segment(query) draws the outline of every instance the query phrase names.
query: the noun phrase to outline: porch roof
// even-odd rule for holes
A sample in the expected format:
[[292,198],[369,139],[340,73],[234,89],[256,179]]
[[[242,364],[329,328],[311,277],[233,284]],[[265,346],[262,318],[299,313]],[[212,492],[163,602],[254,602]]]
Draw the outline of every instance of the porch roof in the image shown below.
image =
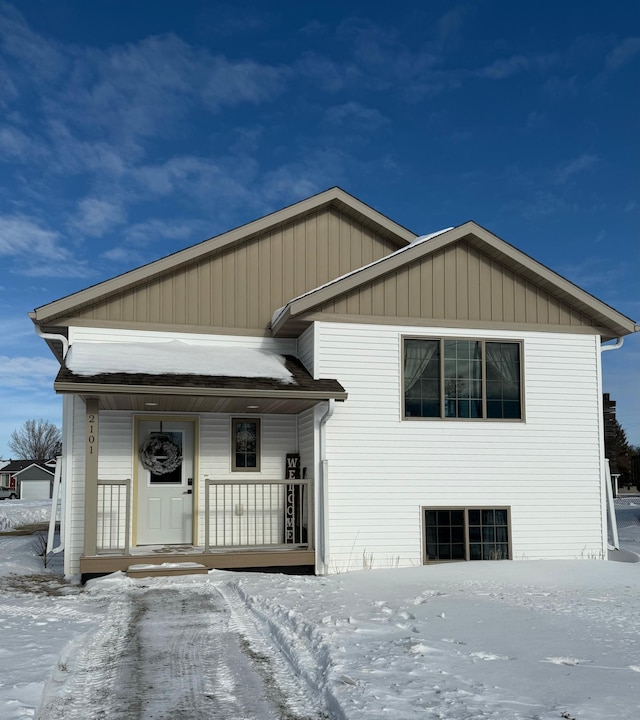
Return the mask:
[[273,378],[169,373],[102,373],[88,376],[75,374],[65,366],[61,368],[54,382],[55,391],[62,394],[75,394],[85,398],[99,398],[101,410],[130,410],[150,412],[181,412],[270,413],[298,413],[328,399],[345,400],[348,394],[336,379],[313,379],[298,359],[284,355],[285,367],[291,374],[291,381],[287,382]]

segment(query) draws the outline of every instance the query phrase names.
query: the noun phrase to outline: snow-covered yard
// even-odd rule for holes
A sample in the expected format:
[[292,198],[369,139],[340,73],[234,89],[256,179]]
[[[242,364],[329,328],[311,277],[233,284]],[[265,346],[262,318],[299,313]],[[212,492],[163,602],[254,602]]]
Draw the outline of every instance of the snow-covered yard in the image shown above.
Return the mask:
[[[45,572],[33,536],[0,536],[0,719],[38,717],[44,720],[87,718],[317,718],[362,719],[462,718],[615,720],[640,717],[640,563],[589,560],[464,563],[406,569],[362,571],[322,578],[221,572],[171,579],[131,580],[120,574],[89,583],[86,588],[60,582],[60,559],[56,556]],[[620,540],[629,557],[640,552],[640,496],[617,501]],[[0,502],[0,530],[44,519],[49,509],[37,501]]]

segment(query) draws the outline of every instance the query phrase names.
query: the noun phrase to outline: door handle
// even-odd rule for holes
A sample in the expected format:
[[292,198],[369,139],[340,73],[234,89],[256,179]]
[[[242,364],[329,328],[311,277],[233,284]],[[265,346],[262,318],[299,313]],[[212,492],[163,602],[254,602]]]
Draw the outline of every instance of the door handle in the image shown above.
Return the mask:
[[191,495],[193,491],[191,490],[193,489],[189,489],[189,490],[183,492],[183,494],[187,494]]

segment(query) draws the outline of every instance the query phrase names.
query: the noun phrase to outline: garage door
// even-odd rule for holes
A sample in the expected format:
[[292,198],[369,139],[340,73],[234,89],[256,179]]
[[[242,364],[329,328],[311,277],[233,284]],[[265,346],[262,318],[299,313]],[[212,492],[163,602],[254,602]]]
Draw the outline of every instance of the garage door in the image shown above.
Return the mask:
[[50,480],[30,480],[28,481],[24,480],[21,482],[20,495],[21,499],[50,499]]

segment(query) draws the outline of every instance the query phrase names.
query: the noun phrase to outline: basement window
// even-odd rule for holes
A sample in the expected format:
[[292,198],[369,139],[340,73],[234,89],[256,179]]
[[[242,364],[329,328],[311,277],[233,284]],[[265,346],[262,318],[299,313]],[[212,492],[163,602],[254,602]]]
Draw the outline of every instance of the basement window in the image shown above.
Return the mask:
[[498,560],[511,559],[510,507],[491,508],[481,507],[450,507],[448,508],[423,508],[424,536],[424,563],[478,560]]

